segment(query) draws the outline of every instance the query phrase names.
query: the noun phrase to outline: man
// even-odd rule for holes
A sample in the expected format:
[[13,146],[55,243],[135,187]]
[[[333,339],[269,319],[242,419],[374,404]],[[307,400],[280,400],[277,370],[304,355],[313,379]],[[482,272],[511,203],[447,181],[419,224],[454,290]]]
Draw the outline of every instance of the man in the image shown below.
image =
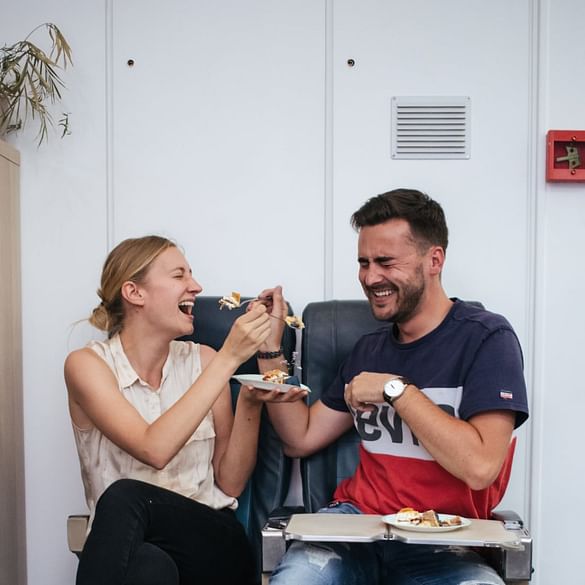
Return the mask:
[[[376,319],[394,322],[390,331],[386,328],[360,338],[329,389],[309,408],[303,403],[269,405],[270,416],[289,456],[304,457],[330,444],[354,424],[362,436],[359,465],[354,475],[337,486],[329,512],[390,514],[404,507],[456,514],[473,518],[487,518],[503,496],[509,477],[513,451],[512,431],[526,420],[528,412],[521,351],[517,338],[507,319],[456,299],[449,299],[440,280],[449,236],[442,207],[420,191],[399,189],[369,199],[352,217],[352,224],[359,233],[358,247],[359,279]],[[362,584],[503,584],[498,575],[474,551],[395,543],[356,544],[338,543],[305,543],[294,542],[271,578],[271,584]],[[283,309],[280,289],[273,290],[273,312],[279,314]],[[261,368],[273,367],[268,360]]]

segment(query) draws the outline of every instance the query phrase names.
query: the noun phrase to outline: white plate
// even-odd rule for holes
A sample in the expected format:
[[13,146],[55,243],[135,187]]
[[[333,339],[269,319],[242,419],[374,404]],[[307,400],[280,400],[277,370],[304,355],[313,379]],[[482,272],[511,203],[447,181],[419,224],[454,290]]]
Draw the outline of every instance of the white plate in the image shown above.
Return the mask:
[[311,390],[304,384],[299,385],[281,384],[265,381],[262,378],[262,374],[243,374],[231,376],[235,379],[241,384],[267,390],[277,390],[281,392],[286,392],[292,388],[299,387],[309,392]]
[[[382,517],[384,522],[396,528],[409,531],[418,532],[447,532],[459,529],[470,525],[471,521],[467,518],[461,517],[461,525],[435,527],[412,524],[405,522],[396,522],[396,513]],[[437,514],[438,518],[443,521],[448,520],[454,517],[454,515],[446,514]]]

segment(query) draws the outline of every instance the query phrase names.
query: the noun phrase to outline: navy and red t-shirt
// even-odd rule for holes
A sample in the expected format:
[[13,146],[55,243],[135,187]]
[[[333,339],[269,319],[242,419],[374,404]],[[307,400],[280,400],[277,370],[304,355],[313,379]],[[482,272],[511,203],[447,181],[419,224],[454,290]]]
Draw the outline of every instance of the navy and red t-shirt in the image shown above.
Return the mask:
[[[341,367],[335,380],[322,397],[322,402],[330,408],[340,411],[349,411],[343,397],[345,385],[361,372],[380,372],[404,376],[410,380],[436,404],[453,416],[465,420],[485,411],[510,410],[516,412],[516,428],[528,418],[526,387],[523,372],[523,358],[519,342],[509,322],[503,317],[454,298],[454,304],[444,321],[434,330],[422,338],[410,343],[398,343],[392,328],[385,327],[362,337]],[[515,440],[511,443],[507,458],[496,481],[486,489],[474,490],[442,468],[421,444],[391,406],[382,402],[371,412],[352,412],[356,428],[361,438],[359,465],[354,475],[340,483],[334,495],[334,500],[352,502],[364,513],[389,514],[407,506],[420,510],[433,509],[438,512],[456,514],[471,518],[487,518],[503,496],[510,476]]]

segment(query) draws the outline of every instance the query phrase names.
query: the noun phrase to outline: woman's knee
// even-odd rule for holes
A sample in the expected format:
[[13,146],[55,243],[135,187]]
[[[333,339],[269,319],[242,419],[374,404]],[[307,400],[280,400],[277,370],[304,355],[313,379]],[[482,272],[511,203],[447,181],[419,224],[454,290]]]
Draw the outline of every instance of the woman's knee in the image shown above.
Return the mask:
[[179,585],[179,574],[177,566],[175,562],[170,555],[157,546],[149,543],[144,543],[138,547],[128,568],[127,576],[123,585]]
[[96,517],[105,513],[124,515],[125,512],[132,510],[143,509],[145,501],[144,483],[133,479],[119,479],[112,483],[101,495],[96,505]]

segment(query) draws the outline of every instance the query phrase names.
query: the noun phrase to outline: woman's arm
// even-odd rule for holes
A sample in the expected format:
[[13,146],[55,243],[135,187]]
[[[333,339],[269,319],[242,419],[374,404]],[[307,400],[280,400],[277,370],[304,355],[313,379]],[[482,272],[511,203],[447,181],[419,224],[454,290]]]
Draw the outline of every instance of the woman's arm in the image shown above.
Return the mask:
[[263,404],[299,402],[304,398],[305,392],[299,389],[283,393],[276,390],[272,392],[246,386],[241,386],[236,405],[235,416],[231,413],[231,400],[229,387],[215,403],[213,409],[216,434],[216,440],[214,456],[214,468],[216,482],[224,492],[235,497],[242,492],[254,468],[256,462],[260,423]]
[[194,383],[176,403],[152,423],[148,424],[119,391],[116,378],[106,363],[90,349],[78,350],[69,355],[65,363],[65,378],[69,394],[70,408],[74,422],[85,424],[89,421],[114,443],[140,461],[158,469],[164,468],[183,446],[225,389],[230,377],[238,366],[254,353],[269,333],[270,323],[264,307],[260,306],[236,320],[223,346]]
[[254,399],[247,387],[242,386],[237,400],[235,416],[232,411],[230,386],[228,386],[213,406],[214,423],[216,435],[213,462],[216,484],[227,494],[235,497],[239,496],[245,487],[246,483],[254,468],[256,460],[260,422],[263,402]]

